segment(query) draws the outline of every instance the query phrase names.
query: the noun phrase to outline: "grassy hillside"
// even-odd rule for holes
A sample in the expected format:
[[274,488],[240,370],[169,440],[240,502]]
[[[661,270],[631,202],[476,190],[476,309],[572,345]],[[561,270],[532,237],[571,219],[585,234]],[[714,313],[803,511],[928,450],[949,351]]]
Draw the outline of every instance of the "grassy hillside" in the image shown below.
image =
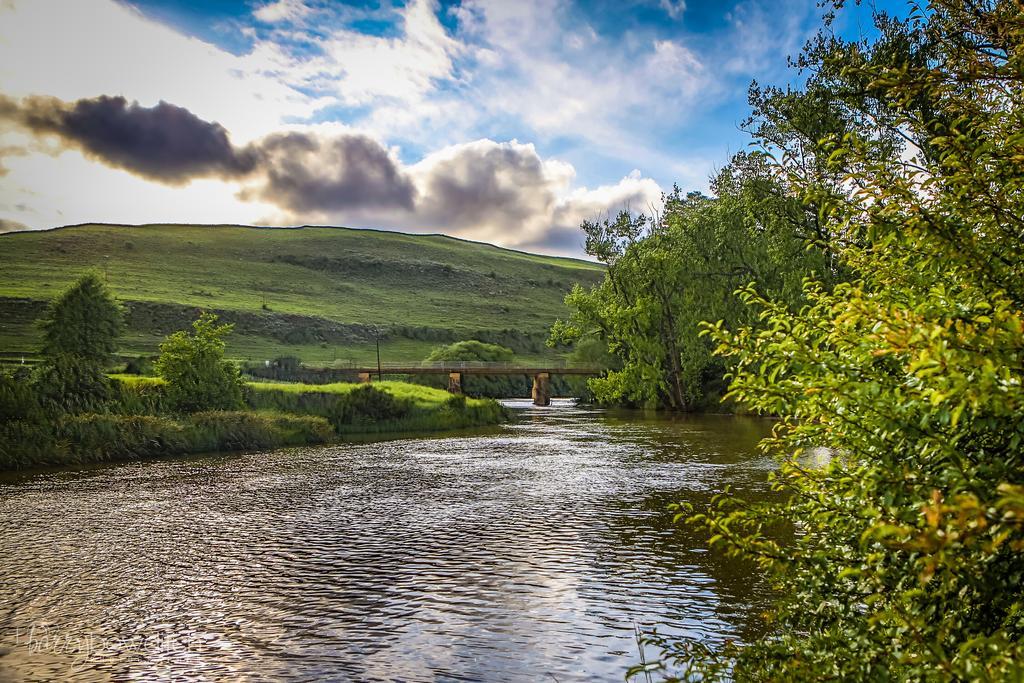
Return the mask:
[[321,365],[352,360],[363,362],[374,356],[375,329],[381,329],[384,360],[420,360],[437,344],[475,337],[513,347],[521,358],[536,358],[551,355],[542,345],[549,325],[565,312],[561,301],[574,282],[591,283],[601,277],[601,268],[588,262],[535,255],[439,236],[321,227],[291,229],[226,226],[145,225],[141,226],[82,225],[47,231],[0,234],[0,353],[7,357],[33,353],[38,347],[38,334],[32,322],[50,298],[89,268],[105,273],[109,286],[125,306],[128,331],[122,347],[130,355],[152,354],[165,334],[189,324],[198,309],[214,310],[237,325],[228,355],[255,360],[290,354]]

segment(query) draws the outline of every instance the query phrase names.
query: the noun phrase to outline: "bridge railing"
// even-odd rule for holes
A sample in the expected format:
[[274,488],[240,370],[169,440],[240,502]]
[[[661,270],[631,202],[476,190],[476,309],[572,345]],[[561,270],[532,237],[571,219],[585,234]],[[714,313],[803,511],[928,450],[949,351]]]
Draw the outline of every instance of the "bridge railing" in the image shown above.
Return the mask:
[[[413,368],[456,371],[461,369],[468,370],[508,370],[540,368],[556,370],[561,369],[575,369],[584,370],[592,368],[583,364],[570,363],[563,360],[547,360],[527,364],[503,361],[472,361],[404,362],[382,362],[379,367],[383,370],[396,369],[408,369]],[[374,363],[357,363],[353,361],[335,363],[331,366],[339,369],[374,369],[379,366]]]

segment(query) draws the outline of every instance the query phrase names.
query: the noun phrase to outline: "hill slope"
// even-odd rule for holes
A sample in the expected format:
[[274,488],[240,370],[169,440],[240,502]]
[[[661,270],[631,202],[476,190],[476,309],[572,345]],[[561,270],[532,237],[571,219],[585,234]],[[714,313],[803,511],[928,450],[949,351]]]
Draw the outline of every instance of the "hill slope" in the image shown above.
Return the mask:
[[7,357],[36,351],[39,334],[32,323],[49,299],[90,268],[104,273],[112,290],[125,306],[129,330],[122,345],[127,354],[152,354],[163,336],[190,323],[198,309],[214,310],[237,325],[228,355],[255,360],[294,354],[309,362],[364,361],[375,355],[375,329],[381,329],[384,360],[419,360],[439,343],[474,338],[505,344],[525,358],[551,355],[542,345],[550,324],[565,312],[562,299],[574,282],[591,283],[602,277],[601,267],[584,261],[541,256],[440,236],[323,227],[287,228],[156,225],[135,226],[83,225],[46,231],[0,234],[0,351]]

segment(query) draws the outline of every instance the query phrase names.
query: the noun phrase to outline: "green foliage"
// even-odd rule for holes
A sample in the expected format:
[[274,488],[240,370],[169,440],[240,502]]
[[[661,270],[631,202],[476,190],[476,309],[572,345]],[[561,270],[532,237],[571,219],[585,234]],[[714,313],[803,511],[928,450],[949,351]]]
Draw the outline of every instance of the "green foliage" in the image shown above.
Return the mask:
[[[833,38],[813,42],[800,60],[813,74],[805,93],[768,91],[756,112],[765,141],[783,149],[780,168],[803,199],[818,210],[824,232],[841,237],[836,253],[853,274],[850,282],[831,289],[813,280],[805,283],[806,306],[795,317],[787,304],[748,287],[742,297],[758,314],[758,323],[731,331],[721,323],[708,328],[722,355],[736,362],[732,395],[757,411],[785,416],[764,447],[787,456],[775,483],[787,495],[781,504],[747,504],[725,495],[688,522],[708,527],[715,547],[756,562],[773,577],[780,594],[769,636],[746,646],[712,650],[692,641],[669,643],[666,660],[703,679],[900,681],[1021,680],[1024,676],[1024,234],[1024,10],[1013,2],[937,3],[901,22],[878,16],[879,39],[873,45],[844,43]],[[830,116],[821,138],[802,138],[802,119],[816,106]],[[791,544],[780,544],[767,530],[781,525],[799,530]]]
[[33,370],[32,385],[37,400],[45,412],[52,416],[64,413],[101,412],[106,410],[108,402],[113,396],[109,379],[95,360],[78,356],[64,354],[47,358]]
[[450,395],[444,391],[426,387],[395,382],[384,382],[370,385],[358,384],[307,385],[253,383],[248,386],[246,399],[250,407],[257,410],[270,410],[321,416],[328,420],[339,434],[434,431],[498,424],[508,420],[508,413],[497,402]]
[[149,375],[154,372],[153,365],[155,358],[147,357],[134,357],[127,360],[124,370],[125,374],[138,375]]
[[493,362],[511,362],[515,357],[513,350],[496,344],[485,343],[477,340],[467,340],[436,348],[426,357],[425,362],[468,361]]
[[7,373],[0,372],[0,470],[24,467],[50,452],[57,451],[57,446],[45,414],[31,386],[23,378],[19,378]]
[[140,457],[157,457],[181,453],[198,453],[225,450],[255,450],[329,442],[335,434],[326,420],[317,417],[267,414],[230,411],[214,411],[197,413],[176,419],[164,416],[87,414],[70,417],[60,425],[60,433],[69,445],[69,453],[52,464],[100,462]]
[[102,280],[95,273],[87,273],[51,302],[40,324],[43,331],[43,353],[48,356],[75,356],[100,365],[105,364],[117,348],[117,340],[121,332],[122,318],[120,309]]
[[111,411],[127,415],[156,415],[174,412],[174,407],[168,399],[166,382],[158,378],[140,377],[125,375],[113,375],[112,382]]
[[210,410],[229,410],[239,408],[242,404],[243,382],[236,364],[224,359],[225,338],[232,330],[232,325],[217,325],[218,317],[205,311],[193,324],[193,332],[179,331],[169,336],[160,348],[161,354],[154,366],[159,375],[167,382],[167,400],[173,409],[180,412],[196,412]]
[[412,408],[412,402],[407,399],[400,399],[390,393],[376,388],[369,384],[364,384],[338,399],[338,420],[340,424],[369,423],[396,420],[407,416]]
[[656,219],[621,212],[614,221],[584,222],[588,252],[609,265],[604,282],[589,290],[577,285],[565,299],[573,315],[553,327],[550,343],[577,344],[596,338],[617,360],[606,376],[590,380],[590,387],[599,402],[688,410],[717,404],[722,388],[723,362],[712,355],[712,346],[699,335],[701,321],[711,319],[740,325],[752,317],[733,295],[735,288],[753,280],[767,292],[794,303],[800,299],[800,279],[813,271],[834,275],[822,249],[808,248],[807,225],[812,219],[774,173],[763,155],[738,154],[713,182],[714,198],[695,193],[683,196],[677,187],[666,199],[664,215]]
[[[513,362],[516,357],[512,349],[496,344],[487,343],[477,340],[466,340],[435,348],[423,361],[430,363],[447,362]],[[462,391],[471,396],[498,398],[524,396],[529,396],[531,379],[525,376],[501,375],[475,375],[469,376],[463,375],[462,380]],[[411,382],[441,389],[447,388],[448,377],[440,375],[422,375],[410,377]]]
[[111,393],[110,384],[103,367],[117,348],[117,339],[121,329],[121,311],[103,283],[96,275],[91,273],[83,276],[73,285],[51,302],[39,324],[43,330],[45,360],[36,368],[32,378],[35,399],[44,411],[53,417],[63,413],[94,412],[104,410]]

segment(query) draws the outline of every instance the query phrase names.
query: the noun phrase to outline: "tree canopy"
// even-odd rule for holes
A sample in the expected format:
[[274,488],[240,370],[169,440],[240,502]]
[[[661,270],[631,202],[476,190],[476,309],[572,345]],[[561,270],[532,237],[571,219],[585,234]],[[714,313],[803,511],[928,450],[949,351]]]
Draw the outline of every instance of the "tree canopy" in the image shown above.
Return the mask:
[[712,181],[712,196],[675,190],[665,198],[664,214],[654,218],[622,212],[613,220],[583,223],[587,252],[608,265],[606,279],[589,290],[577,285],[565,300],[571,311],[569,319],[555,324],[550,343],[580,344],[591,338],[601,339],[618,362],[608,374],[589,383],[600,402],[663,407],[682,411],[716,404],[724,389],[725,363],[712,355],[712,345],[700,335],[700,323],[705,320],[725,320],[735,325],[754,318],[733,294],[737,288],[752,281],[794,306],[802,299],[801,279],[815,271],[831,281],[834,269],[825,251],[811,239],[813,215],[794,197],[763,154],[739,154]]
[[117,348],[117,342],[122,330],[122,316],[120,308],[99,276],[88,272],[51,302],[41,322],[44,340],[43,353],[51,357],[67,355],[101,363],[106,363]]
[[511,349],[495,344],[486,343],[476,340],[466,340],[435,348],[426,358],[425,362],[462,361],[501,362],[510,361],[514,358],[514,353]]
[[[735,365],[730,393],[749,408],[784,417],[764,447],[785,457],[774,483],[785,495],[782,503],[749,504],[723,494],[709,510],[679,511],[686,523],[706,526],[719,550],[755,561],[773,577],[780,596],[767,637],[746,646],[711,649],[695,641],[666,642],[666,662],[703,679],[774,680],[1018,680],[1024,676],[1024,336],[1024,78],[1024,11],[1018,2],[996,1],[934,2],[903,19],[877,14],[878,40],[845,42],[828,33],[811,43],[796,63],[810,75],[803,90],[753,89],[753,130],[777,160],[776,168],[803,203],[811,207],[850,280],[834,286],[812,278],[803,286],[804,305],[795,317],[790,302],[757,286],[745,287],[741,296],[757,317],[750,325],[715,324],[706,328],[720,355]],[[792,542],[780,543],[769,531],[780,527],[799,530]],[[831,456],[823,466],[807,460],[808,450],[825,448]]]

